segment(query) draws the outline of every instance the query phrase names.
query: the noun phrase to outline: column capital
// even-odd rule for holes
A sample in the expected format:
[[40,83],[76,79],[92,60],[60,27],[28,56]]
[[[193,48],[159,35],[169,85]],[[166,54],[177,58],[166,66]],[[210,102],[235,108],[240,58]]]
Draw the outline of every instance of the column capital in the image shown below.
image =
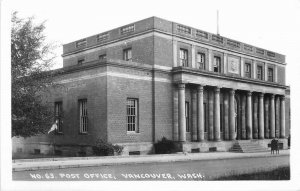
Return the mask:
[[231,89],[230,88],[229,93],[234,96],[235,94],[235,89]]
[[259,95],[260,98],[263,98],[264,97],[264,93],[260,92]]
[[275,94],[271,94],[270,96],[272,100],[273,99],[275,98]]
[[179,89],[185,89],[185,84],[183,83],[179,83],[178,86]]
[[285,95],[281,95],[280,97],[281,101],[285,101]]
[[252,91],[248,91],[247,94],[247,96],[252,96]]
[[197,90],[198,92],[200,91],[204,92],[203,91],[204,86],[200,84],[197,86]]
[[219,86],[215,86],[214,89],[215,93],[220,93],[220,87]]

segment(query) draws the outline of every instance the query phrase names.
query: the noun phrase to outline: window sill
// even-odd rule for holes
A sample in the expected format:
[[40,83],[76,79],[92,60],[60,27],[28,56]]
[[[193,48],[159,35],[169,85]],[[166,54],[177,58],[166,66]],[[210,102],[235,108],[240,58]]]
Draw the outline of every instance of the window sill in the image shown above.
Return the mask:
[[141,133],[132,131],[127,131],[127,135],[139,135]]

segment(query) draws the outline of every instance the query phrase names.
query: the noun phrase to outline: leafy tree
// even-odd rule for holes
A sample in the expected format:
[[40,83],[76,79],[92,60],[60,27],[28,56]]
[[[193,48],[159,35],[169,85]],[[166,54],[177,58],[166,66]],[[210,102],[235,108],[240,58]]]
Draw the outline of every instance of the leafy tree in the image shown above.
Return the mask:
[[12,25],[11,32],[11,66],[12,88],[12,136],[20,136],[27,137],[43,133],[50,127],[53,122],[53,110],[50,106],[45,97],[50,86],[53,85],[52,76],[50,69],[56,54],[53,53],[54,47],[53,45],[45,42],[46,37],[44,36],[45,22],[43,22],[35,25],[33,17],[23,19],[18,17],[17,12],[13,12],[11,21]]

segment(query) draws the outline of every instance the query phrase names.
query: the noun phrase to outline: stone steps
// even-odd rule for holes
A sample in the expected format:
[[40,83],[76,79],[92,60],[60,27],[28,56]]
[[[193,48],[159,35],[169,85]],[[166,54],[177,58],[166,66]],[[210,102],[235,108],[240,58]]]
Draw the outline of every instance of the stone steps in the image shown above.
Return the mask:
[[266,152],[269,150],[265,148],[264,148],[260,145],[254,142],[244,141],[237,141],[230,150],[232,152],[250,153],[255,152]]

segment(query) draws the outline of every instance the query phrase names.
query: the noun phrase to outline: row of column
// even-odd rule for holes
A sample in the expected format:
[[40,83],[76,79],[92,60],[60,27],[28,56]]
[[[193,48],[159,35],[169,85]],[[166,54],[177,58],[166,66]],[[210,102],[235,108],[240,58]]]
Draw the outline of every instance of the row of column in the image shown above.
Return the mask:
[[[242,102],[243,112],[246,107],[246,119],[242,117],[242,123],[246,123],[241,126],[241,139],[252,139],[254,134],[254,138],[264,139],[264,137],[269,138],[276,138],[276,131],[283,139],[285,136],[285,99],[282,95],[280,102],[281,113],[275,112],[275,96],[274,94],[271,95],[270,104],[270,110],[268,112],[269,107],[268,104],[264,104],[264,94],[259,92],[258,100],[258,107],[254,107],[254,111],[252,111],[252,92],[247,92],[246,100],[247,108],[243,99]],[[209,99],[208,102],[210,106],[208,115],[213,118],[213,122],[210,120],[208,124],[208,130],[209,140],[220,141],[220,87],[215,87],[213,96],[215,100]],[[203,85],[198,85],[197,88],[196,98],[192,97],[197,103],[197,107],[192,109],[198,111],[196,117],[198,118],[193,118],[193,127],[192,134],[193,132],[192,141],[204,141],[204,126],[203,89]],[[225,140],[235,140],[236,136],[235,123],[235,90],[231,89],[229,92],[229,108],[227,99],[224,100],[225,112],[229,109],[229,113],[224,112],[225,119],[224,123],[225,127]],[[178,141],[182,142],[186,141],[186,132],[185,109],[185,84],[178,84]],[[265,133],[265,124],[270,127],[270,133]],[[270,118],[268,120],[269,115],[264,115],[269,112],[270,112]],[[255,127],[259,127],[253,129],[253,121]],[[256,104],[256,98],[254,104]],[[276,103],[280,103],[277,100]],[[280,133],[279,130],[279,125],[280,127]],[[269,136],[265,135],[269,134]]]

